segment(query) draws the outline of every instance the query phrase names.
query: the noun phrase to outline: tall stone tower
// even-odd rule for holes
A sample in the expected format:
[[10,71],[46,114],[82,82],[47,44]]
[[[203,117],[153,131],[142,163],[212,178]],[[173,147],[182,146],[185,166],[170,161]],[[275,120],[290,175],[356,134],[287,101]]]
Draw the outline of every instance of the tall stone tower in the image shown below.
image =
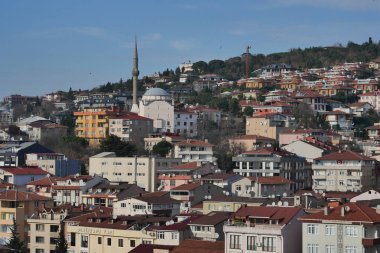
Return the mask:
[[133,101],[132,105],[131,112],[136,113],[140,112],[139,111],[139,109],[137,101],[137,85],[139,72],[138,67],[138,56],[137,45],[137,41],[135,37],[135,48],[133,62],[132,77],[133,75]]

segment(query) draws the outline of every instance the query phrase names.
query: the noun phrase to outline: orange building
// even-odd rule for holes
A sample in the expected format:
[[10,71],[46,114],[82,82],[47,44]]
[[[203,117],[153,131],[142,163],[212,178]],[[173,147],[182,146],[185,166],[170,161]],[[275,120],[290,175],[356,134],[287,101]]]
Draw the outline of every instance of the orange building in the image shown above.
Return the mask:
[[78,112],[74,112],[75,120],[75,132],[76,136],[84,138],[90,143],[88,144],[95,146],[100,144],[100,141],[106,139],[109,133],[109,117],[117,115],[118,111],[117,109],[108,107],[98,107],[96,108],[86,108],[82,111]]

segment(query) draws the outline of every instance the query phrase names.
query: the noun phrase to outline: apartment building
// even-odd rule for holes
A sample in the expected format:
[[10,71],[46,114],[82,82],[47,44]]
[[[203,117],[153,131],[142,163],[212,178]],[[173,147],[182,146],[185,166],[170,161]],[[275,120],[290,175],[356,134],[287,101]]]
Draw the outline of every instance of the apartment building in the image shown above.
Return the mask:
[[198,218],[193,221],[188,225],[191,231],[191,237],[195,239],[209,241],[224,241],[224,237],[223,228],[225,222],[230,218],[231,214],[230,212],[211,212]]
[[107,138],[109,131],[109,117],[116,115],[119,110],[116,108],[112,108],[105,106],[101,107],[87,107],[83,109],[83,111],[74,112],[75,120],[75,132],[76,136],[84,138],[92,145],[96,146],[100,144],[100,140],[101,141]]
[[230,149],[233,153],[241,151],[242,152],[247,151],[254,150],[258,148],[270,147],[274,145],[276,141],[275,139],[257,135],[241,135],[243,136],[239,136],[232,138],[229,139],[229,145]]
[[174,121],[175,127],[175,133],[179,134],[183,136],[189,137],[191,138],[197,136],[198,134],[197,127],[198,129],[198,114],[195,112],[191,110],[185,109],[177,109],[174,111],[175,117],[175,123]]
[[291,190],[296,190],[308,187],[311,183],[311,171],[305,168],[305,159],[297,156],[292,153],[278,149],[270,148],[263,148],[265,149],[260,149],[243,153],[232,158],[232,160],[235,164],[234,173],[248,177],[254,176],[258,177],[269,176],[280,176],[295,183],[291,185]]
[[243,206],[235,212],[229,221],[224,227],[225,243],[225,253],[246,253],[254,251],[261,252],[294,253],[302,253],[302,243],[300,239],[302,235],[302,223],[297,219],[305,214],[301,208],[295,207],[255,207]]
[[30,217],[34,212],[35,208],[44,207],[53,207],[53,200],[50,198],[44,197],[31,192],[24,192],[16,190],[7,190],[0,193],[0,245],[4,245],[11,236],[11,232],[10,228],[13,226],[13,219],[15,219],[18,226],[18,231],[21,240],[26,240],[28,235],[27,228],[27,222],[26,217]]
[[380,251],[380,215],[379,209],[372,208],[368,206],[354,203],[348,203],[343,206],[339,206],[334,208],[325,207],[324,211],[304,216],[298,219],[302,222],[302,252],[308,253],[323,252],[367,253],[374,253]]
[[315,159],[312,166],[313,176],[312,175],[313,182],[312,189],[318,191],[337,191],[341,192],[354,191],[364,191],[377,186],[376,184],[377,180],[375,170],[376,172],[376,164],[374,159],[362,155],[349,150],[345,150],[329,154]]
[[119,116],[111,116],[109,119],[109,133],[116,136],[120,137],[123,141],[130,142],[137,144],[141,144],[148,135],[153,132],[153,120],[149,118],[143,117],[133,113],[130,113]]
[[192,139],[187,139],[187,140],[180,142],[176,143],[174,147],[174,157],[177,158],[181,158],[183,162],[215,162],[217,158],[213,157],[213,145],[207,142],[209,141],[207,140],[204,141]]
[[0,168],[0,179],[4,181],[15,185],[22,186],[23,186],[32,181],[41,179],[45,177],[48,173],[45,171],[39,168],[35,167],[32,168],[28,167],[23,168],[21,167],[4,167]]

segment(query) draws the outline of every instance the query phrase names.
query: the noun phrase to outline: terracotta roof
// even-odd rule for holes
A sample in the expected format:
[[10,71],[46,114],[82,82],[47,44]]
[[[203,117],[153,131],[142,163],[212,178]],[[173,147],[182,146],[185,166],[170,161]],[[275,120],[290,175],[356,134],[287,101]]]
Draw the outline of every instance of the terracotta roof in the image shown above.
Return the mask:
[[54,185],[51,187],[55,190],[80,190],[80,186],[79,185],[77,186],[67,185],[69,186],[63,185]]
[[[334,208],[330,208],[329,214],[325,215],[323,211],[305,216],[298,219],[305,222],[309,222],[334,221],[351,222],[370,223],[380,223],[380,214],[377,213],[375,209],[368,206],[355,203],[348,203],[343,206],[338,207]],[[346,208],[344,214],[342,217],[342,208]]]
[[302,210],[301,208],[293,207],[282,207],[262,206],[243,206],[237,210],[233,216],[234,218],[241,219],[246,219],[250,217],[265,218],[273,220],[278,220],[281,225],[289,223],[292,218],[300,211]]
[[159,192],[155,192],[143,194],[140,196],[136,196],[132,198],[136,199],[149,203],[163,204],[170,203],[178,203],[180,202],[171,198],[170,197],[170,193],[168,192],[163,191]]
[[207,142],[199,140],[192,139],[189,139],[182,141],[175,144],[177,146],[197,146],[212,147],[213,145]]
[[182,231],[187,230],[189,229],[188,224],[192,223],[194,221],[199,219],[201,217],[198,215],[195,215],[188,217],[186,220],[169,225],[155,227],[151,230],[155,230],[172,231]]
[[192,176],[190,175],[179,175],[171,176],[167,174],[165,174],[165,177],[162,173],[161,175],[159,175],[158,179],[163,180],[191,180],[192,178]]
[[252,176],[254,177],[247,177],[252,181],[257,182],[261,184],[269,184],[273,185],[288,184],[294,184],[294,182],[285,178],[284,178],[280,176],[276,176],[260,177]]
[[16,190],[6,190],[8,191],[0,192],[0,200],[15,200],[17,199],[19,201],[27,201],[46,200],[52,200],[51,198],[45,197],[32,192],[24,192]]
[[371,158],[357,153],[350,150],[346,150],[342,151],[339,151],[334,153],[328,154],[319,158],[314,159],[317,160],[348,160],[346,161],[355,160],[360,160],[373,161],[375,160]]
[[380,130],[380,125],[373,125],[375,126],[371,126],[364,129],[371,130]]
[[190,223],[189,225],[207,225],[214,226],[220,223],[225,221],[230,218],[231,214],[230,212],[211,212],[206,215],[202,216],[195,220]]
[[183,190],[184,191],[190,191],[195,189],[201,186],[202,185],[198,182],[192,182],[194,183],[185,184],[178,186],[172,189],[171,191]]
[[31,185],[44,186],[51,186],[55,184],[59,179],[62,179],[59,177],[51,176],[47,176],[47,177],[27,183],[27,185]]
[[283,134],[306,134],[316,132],[324,132],[323,130],[315,129],[296,129],[292,130],[285,130],[280,133],[280,135]]
[[206,176],[201,178],[200,180],[226,180],[232,177],[238,176],[235,174],[219,173],[213,173],[215,174],[210,174]]
[[228,196],[221,194],[220,195],[214,196],[209,200],[204,200],[204,203],[209,202],[223,202],[234,203],[232,202],[239,203],[254,203],[263,204],[267,202],[268,202],[269,198],[254,198],[248,197],[230,196],[230,195]]
[[220,253],[224,253],[224,246],[225,242],[223,241],[219,241],[213,242],[198,240],[184,240],[180,245],[173,249],[170,253]]
[[190,163],[181,164],[173,167],[170,169],[177,169],[182,170],[180,169],[187,170],[192,170],[202,167],[196,162],[188,162]]
[[230,139],[233,140],[263,140],[272,141],[274,142],[275,140],[271,138],[266,137],[258,135],[242,135],[240,136],[235,137]]
[[357,102],[355,103],[347,105],[352,108],[353,107],[361,107],[365,105],[366,104],[370,105],[372,108],[373,106],[367,102]]
[[110,117],[110,119],[119,119],[136,120],[146,120],[153,121],[152,119],[145,117],[137,115],[139,114],[133,113],[128,113],[114,117]]
[[33,168],[11,167],[13,168],[9,167],[5,168],[6,167],[2,167],[1,169],[9,173],[16,175],[45,175],[50,174],[44,170],[43,170],[40,168],[35,167]]

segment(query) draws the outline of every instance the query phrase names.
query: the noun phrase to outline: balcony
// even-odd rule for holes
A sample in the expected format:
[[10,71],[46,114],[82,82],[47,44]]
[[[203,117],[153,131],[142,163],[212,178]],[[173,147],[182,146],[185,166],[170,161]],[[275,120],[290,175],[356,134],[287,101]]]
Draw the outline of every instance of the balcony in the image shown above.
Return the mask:
[[365,247],[371,247],[373,246],[380,245],[380,238],[363,238],[362,241],[362,245]]
[[282,225],[270,224],[263,224],[243,223],[237,223],[225,222],[223,230],[224,232],[239,233],[239,234],[244,233],[258,234],[267,235],[276,235],[281,236],[281,229]]

